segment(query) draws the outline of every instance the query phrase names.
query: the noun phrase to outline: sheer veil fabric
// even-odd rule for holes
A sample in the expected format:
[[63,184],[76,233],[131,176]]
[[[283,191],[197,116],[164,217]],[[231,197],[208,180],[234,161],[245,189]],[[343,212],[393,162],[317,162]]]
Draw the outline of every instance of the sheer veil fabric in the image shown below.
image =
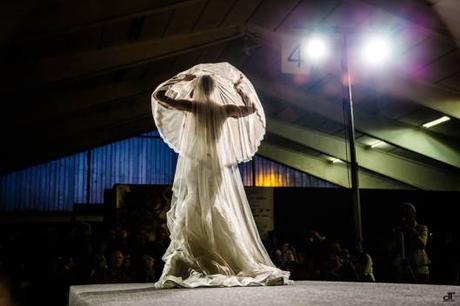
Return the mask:
[[[171,207],[167,214],[167,221],[171,242],[162,258],[165,264],[159,280],[153,285],[157,288],[185,287],[189,288],[206,286],[215,287],[278,285],[295,283],[290,278],[290,272],[281,270],[273,264],[260,238],[244,189],[237,163],[251,160],[264,136],[265,130],[265,115],[255,90],[250,81],[237,69],[228,63],[196,65],[159,85],[152,94],[152,112],[158,131],[165,142],[179,155],[174,180]],[[254,106],[255,111],[247,116],[237,117],[230,117],[226,105],[245,106],[244,102],[233,85],[239,81],[240,89]],[[176,100],[185,99],[191,102],[192,108],[186,111],[174,108],[161,102],[155,95],[167,86],[166,96]],[[206,95],[197,83],[204,74],[210,76],[215,86],[211,93]],[[195,75],[193,80],[182,79],[187,75]]]

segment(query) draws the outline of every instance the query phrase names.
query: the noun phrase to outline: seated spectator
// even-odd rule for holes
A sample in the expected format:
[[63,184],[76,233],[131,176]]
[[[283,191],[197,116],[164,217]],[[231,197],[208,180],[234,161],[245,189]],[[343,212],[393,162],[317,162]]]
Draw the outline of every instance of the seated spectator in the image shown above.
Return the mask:
[[95,259],[95,266],[91,272],[90,275],[90,282],[93,283],[104,283],[108,281],[108,268],[106,259],[104,255],[97,255]]
[[341,265],[338,272],[339,272],[340,280],[343,281],[358,281],[358,275],[356,271],[356,269],[351,257],[349,250],[346,248],[342,248],[339,256],[341,261]]
[[368,282],[375,282],[375,278],[373,272],[373,262],[372,258],[368,253],[364,252],[364,250],[362,242],[357,242],[355,246],[355,254],[353,260],[358,278],[359,281]]
[[305,235],[304,253],[305,271],[307,279],[319,279],[320,273],[320,268],[321,262],[326,253],[324,250],[325,249],[324,242],[327,238],[323,236],[316,230],[311,230]]
[[340,259],[338,255],[331,251],[323,261],[320,268],[320,279],[322,280],[333,281],[340,281],[339,268],[340,270],[341,264]]
[[148,255],[144,255],[143,258],[143,265],[141,273],[140,271],[139,280],[141,282],[152,282],[156,281],[156,277],[155,260],[152,256]]
[[[51,296],[49,300],[54,302],[58,302],[59,304],[63,303],[68,300],[68,288],[73,285],[77,284],[77,271],[74,262],[73,258],[69,256],[64,256],[66,257],[60,258],[58,265],[58,269],[56,277],[56,285],[54,290],[55,294]],[[45,290],[45,287],[41,288]]]
[[126,254],[124,257],[123,266],[123,268],[127,277],[128,282],[132,282],[136,280],[137,279],[135,270],[134,269],[132,263],[132,259],[130,254]]
[[333,242],[329,244],[327,254],[321,265],[320,272],[320,280],[339,281],[357,281],[358,277],[354,266],[351,260],[351,257],[347,249],[342,249],[341,244]]
[[123,283],[128,281],[128,277],[125,272],[123,268],[123,266],[124,256],[122,252],[118,250],[117,250],[112,253],[110,265],[108,271],[108,277],[107,282],[112,283]]
[[288,244],[290,243],[284,243],[281,249],[276,251],[277,262],[279,262],[279,267],[284,270],[293,272],[293,268],[296,262],[295,250]]

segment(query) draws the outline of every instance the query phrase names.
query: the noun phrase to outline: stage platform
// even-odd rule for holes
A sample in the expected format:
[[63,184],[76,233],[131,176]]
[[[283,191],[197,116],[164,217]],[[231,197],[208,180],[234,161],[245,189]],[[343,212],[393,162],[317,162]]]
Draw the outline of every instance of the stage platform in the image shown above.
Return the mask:
[[71,286],[69,294],[69,306],[88,306],[105,305],[116,306],[121,305],[125,306],[158,305],[236,305],[240,306],[251,305],[410,305],[460,305],[460,286],[408,284],[377,283],[338,282],[308,281],[296,281],[294,285],[284,286],[250,287],[175,289],[156,289],[149,283],[87,285]]

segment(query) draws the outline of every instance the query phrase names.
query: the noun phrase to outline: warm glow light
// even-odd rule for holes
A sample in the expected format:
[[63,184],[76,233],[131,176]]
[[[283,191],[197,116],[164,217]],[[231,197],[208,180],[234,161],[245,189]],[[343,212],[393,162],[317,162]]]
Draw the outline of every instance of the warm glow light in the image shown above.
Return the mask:
[[256,186],[263,187],[275,187],[286,186],[287,184],[283,178],[284,178],[281,174],[271,171],[268,173],[259,173],[256,178]]
[[373,148],[377,147],[381,145],[385,144],[385,142],[379,140],[374,143],[370,145],[372,146],[369,147]]
[[450,120],[450,117],[446,116],[444,116],[442,117],[424,124],[423,123],[423,127],[428,128],[432,127],[433,126],[437,125],[446,121]]
[[304,49],[304,54],[309,58],[315,60],[319,60],[324,59],[327,55],[328,51],[328,47],[325,39],[319,36],[313,36],[305,42],[303,47]]
[[381,65],[388,61],[390,57],[391,53],[391,45],[387,38],[381,37],[372,37],[367,40],[364,45],[362,51],[362,55],[364,59],[368,64],[375,65]]

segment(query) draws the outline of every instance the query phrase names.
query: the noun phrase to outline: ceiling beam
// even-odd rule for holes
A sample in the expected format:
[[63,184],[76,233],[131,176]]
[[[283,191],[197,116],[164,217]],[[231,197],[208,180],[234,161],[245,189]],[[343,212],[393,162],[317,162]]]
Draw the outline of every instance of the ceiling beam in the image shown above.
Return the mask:
[[[368,135],[404,149],[417,153],[460,169],[460,150],[457,144],[436,138],[427,131],[409,126],[393,120],[359,111],[356,105],[354,111],[356,129]],[[311,113],[320,115],[339,123],[343,124],[343,109],[341,105],[340,99],[324,94],[311,94],[295,88],[291,85],[283,83],[279,80],[270,80],[252,75],[247,75],[257,88],[266,96],[295,106]]]
[[11,140],[5,139],[5,143],[10,150],[2,150],[1,155],[2,162],[0,166],[0,174],[17,170],[53,159],[72,154],[97,146],[103,145],[155,129],[155,125],[151,113],[150,109],[134,111],[124,108],[125,112],[111,113],[106,116],[102,113],[97,117],[77,120],[82,124],[86,122],[86,126],[74,126],[56,127],[56,130],[61,129],[67,131],[46,135],[32,134],[20,135],[15,135]]
[[[264,141],[258,151],[257,154],[275,161],[314,176],[340,186],[347,188],[351,188],[351,184],[349,180],[347,165],[336,163],[334,164],[326,160],[308,155],[304,153],[299,152],[275,145],[267,141]],[[366,189],[407,189],[407,187],[400,183],[386,179],[377,175],[373,175],[363,171],[359,171],[358,174],[361,188]]]
[[[63,35],[97,27],[113,24],[119,22],[136,18],[146,17],[152,15],[166,12],[172,10],[194,5],[206,1],[204,0],[186,0],[165,4],[157,6],[157,4],[150,8],[138,8],[125,13],[112,13],[111,15],[92,20],[88,20],[88,16],[84,14],[77,15],[78,20],[75,19],[75,14],[74,7],[70,5],[66,7],[63,3],[59,16],[55,14],[48,16],[51,18],[44,18],[44,22],[41,23],[40,26],[48,26],[59,23],[59,22],[71,20],[72,24],[68,25],[59,25],[59,29],[45,29],[37,33],[27,34],[17,37],[13,43],[38,40],[60,35]],[[84,7],[85,3],[78,2],[79,8]],[[86,11],[94,11],[89,6]],[[23,7],[21,11],[28,10]]]
[[[82,132],[86,130],[96,130],[110,124],[115,124],[118,122],[124,122],[134,118],[146,115],[151,115],[150,96],[151,92],[144,92],[135,96],[123,99],[116,100],[94,109],[90,112],[77,113],[44,123],[37,125],[33,128],[15,130],[12,135],[6,135],[13,137],[9,140],[13,142],[21,138],[23,143],[36,147],[46,146],[47,144],[62,141],[71,136]],[[154,125],[152,117],[152,127]]]
[[396,76],[392,76],[391,78],[384,78],[376,80],[375,85],[375,90],[383,94],[387,94],[393,96],[402,98],[410,102],[414,102],[454,118],[460,119],[460,93],[452,90],[445,89],[420,81],[411,80],[409,79]]
[[[447,171],[417,162],[376,149],[372,149],[365,145],[356,142],[356,151],[359,167],[366,169],[387,177],[421,189],[427,190],[460,191],[460,176],[452,174]],[[267,130],[272,134],[278,135],[291,141],[316,150],[333,157],[349,162],[349,157],[347,153],[347,143],[340,137],[330,135],[295,125],[285,123],[275,119],[267,120]]]
[[[376,0],[361,0],[361,2],[372,6],[376,9],[380,9],[387,12],[393,16],[400,18],[413,26],[416,26],[425,29],[434,35],[443,36],[448,38],[452,38],[448,28],[444,21],[438,15],[431,5],[427,5],[424,1],[398,1]],[[438,0],[431,0],[431,2],[436,1],[440,1]]]
[[[410,79],[393,74],[391,77],[375,79],[375,85],[371,88],[383,94],[402,98],[406,99],[410,102],[414,102],[428,108],[432,109],[450,116],[456,118],[460,119],[460,93],[458,92],[446,89],[421,81]],[[266,44],[272,48],[280,50],[283,39],[303,39],[299,36],[284,34],[270,31],[258,25],[248,24],[248,30],[256,39],[260,39]],[[328,73],[339,76],[338,71],[334,65],[330,67],[325,67]],[[361,83],[362,86],[366,87],[365,83]]]
[[432,4],[432,8],[437,12],[444,22],[455,39],[456,44],[460,49],[460,30],[459,26],[458,16],[460,9],[458,5],[458,1],[454,0],[427,0]]
[[[114,104],[118,100],[125,99],[149,92],[153,92],[154,88],[163,80],[173,77],[174,71],[164,71],[158,70],[154,79],[146,78],[134,81],[135,80],[115,82],[77,90],[57,90],[51,93],[47,92],[41,95],[31,96],[27,93],[23,96],[12,97],[10,101],[11,107],[7,108],[1,115],[3,122],[14,121],[7,124],[11,126],[16,126],[20,129],[30,130],[36,127],[51,124],[55,121],[67,118],[70,120],[76,115],[80,115],[83,113],[91,113],[92,111],[110,104]],[[33,99],[33,102],[26,113],[21,108]]]
[[244,34],[241,26],[227,26],[219,28],[158,39],[147,40],[124,45],[72,54],[46,58],[27,60],[17,63],[12,63],[11,73],[0,85],[1,91],[11,91],[26,87],[37,87],[61,81],[88,78],[119,70],[148,64],[163,59],[221,44],[225,42],[239,38]]

